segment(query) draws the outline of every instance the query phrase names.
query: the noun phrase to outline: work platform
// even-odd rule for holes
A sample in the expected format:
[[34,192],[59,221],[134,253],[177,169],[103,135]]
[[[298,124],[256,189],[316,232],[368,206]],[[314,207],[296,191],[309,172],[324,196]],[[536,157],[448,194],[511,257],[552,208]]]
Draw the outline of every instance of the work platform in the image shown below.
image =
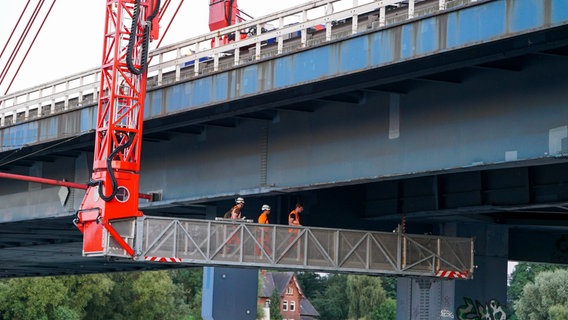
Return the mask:
[[[444,237],[431,235],[412,235],[399,232],[379,232],[311,227],[301,227],[277,225],[265,225],[236,220],[215,221],[144,216],[139,218],[119,220],[112,222],[112,226],[136,252],[135,260],[191,264],[207,266],[233,266],[306,271],[343,272],[366,274],[380,274],[406,276],[424,276],[468,279],[472,277],[474,269],[473,258],[473,238]],[[132,258],[107,232],[105,250],[99,255],[122,258]]]

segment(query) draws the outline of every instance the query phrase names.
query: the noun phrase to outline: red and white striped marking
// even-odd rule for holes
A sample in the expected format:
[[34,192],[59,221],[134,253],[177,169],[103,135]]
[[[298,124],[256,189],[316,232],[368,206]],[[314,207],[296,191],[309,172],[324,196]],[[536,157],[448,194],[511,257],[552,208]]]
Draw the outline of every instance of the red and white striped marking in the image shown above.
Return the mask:
[[178,263],[182,262],[182,260],[181,258],[171,257],[155,257],[145,256],[145,261],[162,262],[171,262]]
[[451,278],[458,279],[467,279],[469,274],[469,271],[460,272],[458,271],[438,270],[436,274],[437,277]]

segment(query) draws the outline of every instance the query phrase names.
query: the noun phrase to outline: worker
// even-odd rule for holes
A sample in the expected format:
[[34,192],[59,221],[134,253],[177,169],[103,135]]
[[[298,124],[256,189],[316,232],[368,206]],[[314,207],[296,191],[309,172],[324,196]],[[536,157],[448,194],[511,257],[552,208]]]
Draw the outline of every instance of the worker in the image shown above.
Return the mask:
[[261,208],[261,213],[258,219],[258,223],[261,224],[267,224],[269,223],[268,216],[270,214],[270,210],[271,210],[270,206],[266,204],[264,204]]
[[[299,262],[303,257],[302,250],[302,241],[299,237],[300,233],[298,228],[289,228],[288,231],[290,236],[289,240],[292,247],[296,247],[296,258]],[[303,210],[303,206],[301,203],[297,203],[294,210],[289,213],[288,220],[288,224],[291,226],[301,226],[300,219],[300,214]]]
[[[260,246],[255,246],[255,254],[261,257],[265,255],[270,255],[272,251],[270,244],[271,244],[271,237],[273,230],[268,227],[261,227],[257,229],[257,238],[259,242]],[[258,219],[258,224],[269,224],[268,216],[269,216],[271,209],[270,205],[264,204],[261,208],[261,213]]]
[[245,202],[243,198],[242,197],[238,197],[235,201],[236,203],[230,210],[225,213],[224,218],[239,219],[241,219],[241,211],[244,206]]
[[303,206],[301,203],[297,203],[295,209],[290,212],[288,219],[288,224],[291,225],[297,226],[301,226],[300,219],[300,214],[303,210]]
[[[227,241],[227,245],[224,249],[224,254],[233,254],[238,251],[238,246],[239,248],[241,242],[238,234],[235,233],[235,225],[228,227],[229,230],[227,232],[227,226],[225,226],[225,236],[230,233],[232,234]],[[245,202],[241,196],[235,199],[236,203],[230,210],[225,213],[224,218],[228,218],[236,220],[237,219],[241,219],[241,211],[244,206]]]

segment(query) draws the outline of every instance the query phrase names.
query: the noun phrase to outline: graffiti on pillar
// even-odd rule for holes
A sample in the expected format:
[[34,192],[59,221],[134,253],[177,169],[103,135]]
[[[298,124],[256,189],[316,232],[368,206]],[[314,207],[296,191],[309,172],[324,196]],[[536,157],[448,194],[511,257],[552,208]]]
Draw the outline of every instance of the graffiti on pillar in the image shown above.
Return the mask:
[[458,307],[455,314],[457,319],[462,320],[506,320],[507,316],[504,309],[496,299],[491,299],[485,304],[481,303],[478,299],[474,302],[471,298],[464,297],[465,304]]
[[453,296],[451,299],[449,295],[443,295],[442,298],[441,305],[442,307],[440,311],[440,320],[451,319],[455,319],[454,314],[448,307],[453,304]]
[[454,315],[450,310],[446,309],[441,309],[440,316],[441,319],[454,319]]

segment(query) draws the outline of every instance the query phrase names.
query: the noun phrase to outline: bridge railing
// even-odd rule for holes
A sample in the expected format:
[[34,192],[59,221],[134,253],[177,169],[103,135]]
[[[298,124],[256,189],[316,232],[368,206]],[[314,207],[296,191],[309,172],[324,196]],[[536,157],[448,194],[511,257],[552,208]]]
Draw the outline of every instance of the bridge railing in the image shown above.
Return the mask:
[[[477,1],[475,0],[314,0],[314,1],[253,20],[242,23],[154,50],[150,54],[151,60],[148,77],[148,88],[175,83],[279,55],[285,54],[349,36],[372,29],[380,28],[420,16],[430,15],[445,9]],[[95,68],[80,73],[0,97],[0,127],[38,118],[97,103],[100,77],[100,68]],[[237,40],[222,45],[222,39],[233,37]],[[244,40],[239,35],[243,32],[248,34]]]
[[[382,232],[276,225],[264,225],[239,221],[217,221],[153,217],[145,216],[137,220],[133,219],[113,222],[113,225],[138,254],[137,260],[209,265],[252,267],[331,272],[343,272],[416,276],[441,276],[466,279],[472,277],[473,267],[473,240],[469,238],[458,238],[427,235],[413,235],[396,232]],[[108,235],[109,245],[106,255],[111,256],[129,258],[128,254]]]

